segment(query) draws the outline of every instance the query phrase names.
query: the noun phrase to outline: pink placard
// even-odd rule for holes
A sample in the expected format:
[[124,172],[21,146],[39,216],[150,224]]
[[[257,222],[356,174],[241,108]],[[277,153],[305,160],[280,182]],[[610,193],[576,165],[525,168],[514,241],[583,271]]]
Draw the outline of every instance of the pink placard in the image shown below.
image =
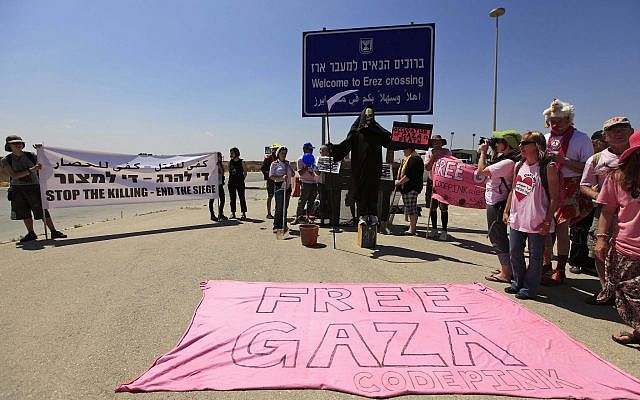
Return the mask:
[[594,399],[637,398],[640,394],[640,381],[602,360],[553,325],[502,295],[480,284],[458,285],[342,284],[292,283],[256,283],[225,281],[209,281],[202,284],[203,297],[188,329],[174,349],[157,359],[149,369],[131,382],[117,387],[117,391],[164,391],[282,389],[329,389],[371,397],[386,397],[412,393],[433,394],[489,394],[545,398],[589,398]]
[[477,166],[467,164],[453,156],[445,156],[438,159],[433,165],[431,172],[433,183],[432,197],[441,202],[459,207],[484,209],[486,208],[485,195],[485,185],[486,177],[476,174]]

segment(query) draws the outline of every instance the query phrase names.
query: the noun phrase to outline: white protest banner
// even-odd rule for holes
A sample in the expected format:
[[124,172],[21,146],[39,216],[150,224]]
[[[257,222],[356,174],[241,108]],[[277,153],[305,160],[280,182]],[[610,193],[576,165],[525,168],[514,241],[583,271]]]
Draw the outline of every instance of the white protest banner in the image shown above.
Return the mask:
[[58,208],[115,204],[158,202],[217,198],[218,173],[216,152],[184,155],[154,155],[142,153],[137,155],[108,153],[48,147],[38,147],[38,161],[43,165],[39,175],[43,208]]

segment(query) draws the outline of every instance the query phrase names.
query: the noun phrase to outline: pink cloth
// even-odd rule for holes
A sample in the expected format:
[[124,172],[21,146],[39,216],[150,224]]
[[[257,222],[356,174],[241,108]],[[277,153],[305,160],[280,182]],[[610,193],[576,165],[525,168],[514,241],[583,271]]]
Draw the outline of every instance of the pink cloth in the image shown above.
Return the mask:
[[131,382],[117,387],[117,391],[164,391],[282,389],[329,389],[370,397],[387,397],[413,393],[436,394],[487,394],[549,398],[561,397],[603,399],[639,397],[640,381],[602,360],[554,326],[508,298],[480,284],[458,285],[342,284],[292,283],[251,283],[227,281],[209,281],[202,284],[203,297],[188,329],[174,349],[157,359],[150,369]]
[[613,175],[610,175],[605,181],[597,199],[598,203],[617,208],[617,224],[615,230],[615,248],[619,253],[635,259],[640,259],[640,197],[634,199],[629,193],[623,190]]
[[466,164],[454,156],[448,155],[439,158],[433,165],[431,171],[431,175],[433,182],[432,193],[432,197],[441,202],[459,207],[485,209],[486,205],[484,195],[486,177],[476,174],[477,166]]
[[[514,188],[511,203],[509,222],[511,228],[521,232],[534,233],[538,233],[536,228],[544,221],[549,205],[548,199],[540,177],[540,169],[539,164],[529,165],[524,162],[518,172],[513,187]],[[552,219],[550,232],[554,232],[555,225]]]
[[[512,185],[515,162],[509,159],[505,159],[487,167],[487,169],[492,174],[486,182],[485,200],[487,204],[494,205],[502,201],[507,199],[510,189]],[[503,178],[506,183],[509,187],[504,187]]]

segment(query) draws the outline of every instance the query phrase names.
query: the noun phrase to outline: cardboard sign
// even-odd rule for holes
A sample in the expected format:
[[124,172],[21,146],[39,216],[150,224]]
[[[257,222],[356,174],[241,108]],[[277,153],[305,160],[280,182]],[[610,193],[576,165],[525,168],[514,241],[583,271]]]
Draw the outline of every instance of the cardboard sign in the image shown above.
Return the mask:
[[338,174],[340,170],[341,162],[331,161],[331,157],[327,156],[319,156],[317,160],[317,165],[318,171],[323,172]]
[[430,137],[433,129],[433,124],[427,124],[413,123],[394,121],[392,131],[391,141],[397,144],[406,144],[415,149],[428,150]]

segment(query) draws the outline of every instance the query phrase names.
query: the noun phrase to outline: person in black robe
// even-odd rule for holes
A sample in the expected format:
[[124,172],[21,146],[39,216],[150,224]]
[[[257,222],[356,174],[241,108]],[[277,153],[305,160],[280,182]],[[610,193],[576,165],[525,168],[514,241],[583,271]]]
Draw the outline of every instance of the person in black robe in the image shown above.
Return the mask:
[[395,150],[391,142],[391,134],[375,121],[374,111],[371,106],[367,106],[353,124],[345,140],[338,144],[328,144],[334,161],[340,161],[351,151],[351,159],[353,186],[353,197],[357,206],[357,213],[361,220],[368,224],[376,224],[378,220],[378,195],[382,165],[382,146]]

